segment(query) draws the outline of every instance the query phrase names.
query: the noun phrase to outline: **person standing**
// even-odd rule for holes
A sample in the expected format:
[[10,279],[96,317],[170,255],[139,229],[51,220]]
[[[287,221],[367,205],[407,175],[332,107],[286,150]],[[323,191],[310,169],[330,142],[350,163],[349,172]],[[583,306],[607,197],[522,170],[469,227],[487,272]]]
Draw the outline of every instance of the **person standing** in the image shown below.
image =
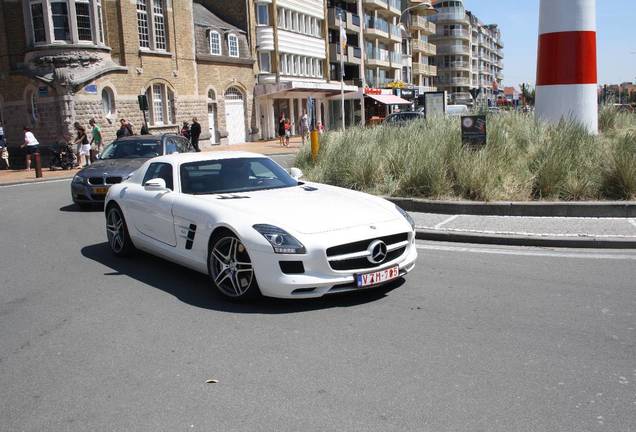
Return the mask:
[[302,143],[304,147],[309,134],[309,119],[306,110],[303,110],[303,112],[300,118],[300,130],[302,139]]
[[182,125],[182,127],[180,131],[180,134],[187,139],[190,140],[190,129],[189,125],[187,121],[184,121]]
[[[100,154],[103,141],[101,132],[101,128],[97,125],[95,119],[90,119],[89,124],[92,128],[91,132],[92,136],[90,143],[91,147],[91,162],[95,161],[94,160],[94,154]],[[94,144],[94,150],[92,147]]]
[[284,145],[285,135],[285,123],[286,121],[285,112],[281,112],[279,117],[278,124],[278,134],[280,142],[280,145],[282,146]]
[[120,118],[120,127],[117,132],[116,135],[118,139],[124,137],[133,135],[132,126],[128,123],[126,119],[122,118],[121,120]]
[[24,126],[24,142],[21,147],[26,147],[26,170],[29,171],[31,170],[31,156],[39,152],[39,143],[32,132],[30,128]]
[[291,134],[292,125],[290,119],[285,119],[284,126],[285,133],[284,142],[284,146],[288,148],[289,145]]
[[201,133],[201,125],[197,122],[197,117],[193,117],[192,119],[192,123],[190,129],[190,136],[191,142],[196,152],[200,152],[201,151],[199,147],[199,140]]
[[78,168],[82,168],[82,158],[84,158],[84,165],[88,167],[91,163],[90,158],[90,151],[91,147],[87,135],[86,130],[78,121],[73,124],[77,134],[74,142],[77,147]]

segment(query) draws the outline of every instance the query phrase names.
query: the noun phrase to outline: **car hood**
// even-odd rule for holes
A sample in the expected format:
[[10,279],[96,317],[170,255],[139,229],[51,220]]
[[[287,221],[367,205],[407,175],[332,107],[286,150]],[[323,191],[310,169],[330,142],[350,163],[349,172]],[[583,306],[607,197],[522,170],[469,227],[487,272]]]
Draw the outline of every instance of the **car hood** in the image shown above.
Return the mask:
[[83,177],[101,177],[106,175],[111,176],[120,176],[125,178],[144,164],[149,159],[145,158],[136,158],[132,159],[116,159],[100,160],[96,161],[88,167],[81,170],[78,174]]
[[215,195],[200,195],[196,197],[248,215],[254,224],[260,223],[271,224],[303,234],[322,233],[399,219],[401,215],[396,211],[393,205],[377,197],[345,189],[327,185],[306,183],[302,186],[253,192]]

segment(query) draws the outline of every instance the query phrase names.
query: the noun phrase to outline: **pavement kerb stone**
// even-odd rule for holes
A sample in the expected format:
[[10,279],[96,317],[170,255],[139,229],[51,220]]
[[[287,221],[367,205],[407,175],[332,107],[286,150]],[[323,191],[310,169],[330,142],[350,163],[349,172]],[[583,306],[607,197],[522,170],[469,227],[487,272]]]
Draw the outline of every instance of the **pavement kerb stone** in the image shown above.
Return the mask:
[[568,248],[607,249],[636,249],[636,241],[626,240],[612,240],[589,238],[569,238],[516,236],[499,236],[483,234],[444,232],[446,231],[436,230],[416,229],[416,238],[422,240],[476,244],[539,247]]
[[461,201],[438,201],[412,198],[384,197],[406,210],[414,212],[445,214],[458,214],[488,216],[547,217],[586,217],[595,218],[599,217],[620,218],[631,218],[636,217],[636,201],[580,202],[483,202]]

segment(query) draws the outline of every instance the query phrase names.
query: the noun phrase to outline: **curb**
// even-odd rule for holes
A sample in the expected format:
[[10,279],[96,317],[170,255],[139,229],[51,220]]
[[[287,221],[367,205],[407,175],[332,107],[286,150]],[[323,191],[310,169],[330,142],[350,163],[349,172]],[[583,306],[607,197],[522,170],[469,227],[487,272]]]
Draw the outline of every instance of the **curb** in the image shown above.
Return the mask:
[[580,202],[483,202],[461,201],[437,201],[411,198],[387,197],[385,198],[408,211],[424,213],[457,214],[488,216],[546,217],[576,217],[597,218],[601,217],[614,218],[631,218],[636,217],[636,201]]
[[626,240],[610,240],[590,238],[567,238],[545,237],[529,237],[499,236],[464,233],[455,233],[430,230],[416,229],[416,238],[422,240],[445,242],[465,243],[495,245],[540,247],[570,248],[605,249],[636,249],[636,241]]

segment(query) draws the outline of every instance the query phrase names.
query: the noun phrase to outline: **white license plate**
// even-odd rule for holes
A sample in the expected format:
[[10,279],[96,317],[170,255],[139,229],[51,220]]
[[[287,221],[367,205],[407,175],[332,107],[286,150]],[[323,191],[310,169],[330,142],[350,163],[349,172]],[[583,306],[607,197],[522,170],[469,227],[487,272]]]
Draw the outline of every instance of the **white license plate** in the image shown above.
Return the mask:
[[358,287],[365,287],[372,286],[384,283],[399,277],[399,265],[391,268],[369,273],[356,275],[356,281]]

